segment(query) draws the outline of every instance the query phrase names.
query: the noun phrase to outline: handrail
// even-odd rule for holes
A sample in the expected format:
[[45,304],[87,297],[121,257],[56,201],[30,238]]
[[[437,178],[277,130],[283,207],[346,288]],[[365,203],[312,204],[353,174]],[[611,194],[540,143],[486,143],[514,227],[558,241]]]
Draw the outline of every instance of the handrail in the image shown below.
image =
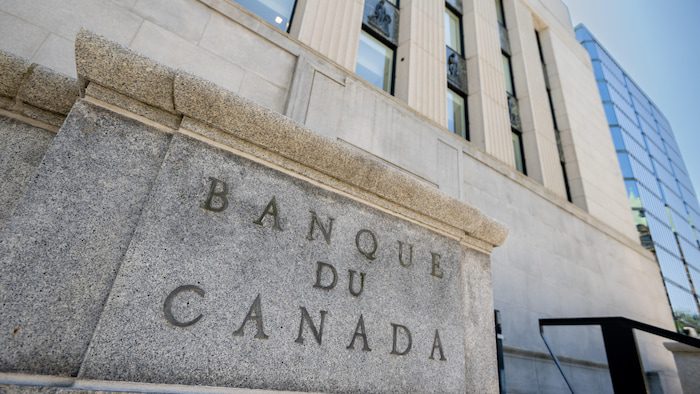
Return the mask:
[[659,336],[674,340],[694,347],[700,348],[700,338],[696,338],[637,321],[623,317],[588,317],[584,318],[553,318],[539,319],[539,323],[540,327],[545,326],[568,326],[591,325],[600,325],[604,324],[615,323],[624,325]]
[[573,389],[565,376],[557,358],[550,347],[544,335],[544,326],[576,326],[597,325],[601,327],[612,384],[615,392],[647,392],[645,377],[642,362],[637,347],[634,329],[646,332],[673,340],[693,347],[700,348],[700,339],[692,337],[623,317],[585,317],[583,318],[557,318],[539,319],[540,334],[547,348],[569,389],[573,393]]

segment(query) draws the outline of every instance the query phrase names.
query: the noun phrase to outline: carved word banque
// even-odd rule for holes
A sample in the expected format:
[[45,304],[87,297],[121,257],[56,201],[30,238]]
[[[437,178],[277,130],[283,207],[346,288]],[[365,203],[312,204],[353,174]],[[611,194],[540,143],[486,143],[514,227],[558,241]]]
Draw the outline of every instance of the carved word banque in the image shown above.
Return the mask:
[[[197,285],[188,284],[177,287],[168,294],[163,305],[163,312],[167,323],[177,327],[187,327],[195,325],[203,318],[202,313],[192,319],[185,321],[178,320],[173,313],[173,301],[183,293],[193,293],[205,299],[205,290]],[[201,205],[204,210],[215,212],[223,212],[229,207],[229,187],[227,183],[215,178],[209,177],[209,188],[206,199]],[[319,311],[319,321],[317,325],[305,307],[300,306],[300,320],[297,338],[294,343],[305,344],[304,333],[309,331],[318,345],[322,345],[323,331],[328,311],[323,310]],[[254,323],[256,332],[253,338],[262,340],[270,338],[265,332],[261,295],[257,294],[239,328],[233,332],[233,336],[243,336],[247,323]],[[392,335],[391,355],[404,356],[411,352],[413,341],[412,334],[408,326],[389,322]],[[332,264],[317,261],[314,280],[310,282],[312,288],[327,291],[334,289],[338,283],[339,277],[337,270]],[[376,234],[368,229],[360,229],[355,236],[355,249],[370,262],[376,259],[377,252],[380,244]],[[314,241],[319,233],[327,244],[331,245],[334,218],[328,217],[324,225],[314,210],[310,210],[309,229],[305,237],[309,241]],[[275,231],[284,231],[280,224],[280,209],[274,195],[259,215],[251,222],[261,226],[270,225]],[[362,342],[360,350],[367,352],[371,351],[363,315],[360,314],[354,330],[349,338],[348,350],[354,350],[358,340]],[[408,270],[413,265],[414,245],[397,240],[396,244],[398,265]],[[348,269],[348,291],[352,297],[360,297],[364,290],[366,273]],[[443,348],[438,329],[435,328],[429,360],[447,361]],[[439,280],[443,278],[443,272],[440,266],[440,254],[430,251],[429,275]]]

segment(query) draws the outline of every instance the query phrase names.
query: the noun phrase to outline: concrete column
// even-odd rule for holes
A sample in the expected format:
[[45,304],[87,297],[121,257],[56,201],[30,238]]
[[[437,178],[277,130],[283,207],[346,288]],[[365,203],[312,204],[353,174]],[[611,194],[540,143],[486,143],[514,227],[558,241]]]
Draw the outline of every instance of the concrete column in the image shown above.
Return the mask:
[[511,58],[516,92],[519,104],[522,128],[523,143],[528,175],[561,197],[566,198],[566,193],[550,108],[535,32],[535,27],[532,14],[527,6],[521,0],[504,0],[504,10],[509,31],[511,47]]
[[410,0],[402,0],[400,12],[399,41],[396,58],[395,96],[404,100],[414,109],[441,125],[446,127],[446,98],[447,90],[445,40],[444,35],[444,3],[440,1]]
[[463,22],[465,45],[465,56],[467,60],[468,90],[468,109],[470,121],[470,135],[472,142],[511,167],[515,167],[514,155],[504,79],[495,2],[491,0],[463,0]]
[[563,35],[553,30],[555,26],[551,26],[540,34],[544,55],[548,62],[548,71],[557,121],[560,131],[573,203],[630,238],[635,240],[639,237],[631,215],[624,184],[592,69],[588,55],[572,35]]
[[299,0],[291,29],[290,34],[312,48],[336,62],[347,69],[354,72],[361,28],[364,2],[360,0]]

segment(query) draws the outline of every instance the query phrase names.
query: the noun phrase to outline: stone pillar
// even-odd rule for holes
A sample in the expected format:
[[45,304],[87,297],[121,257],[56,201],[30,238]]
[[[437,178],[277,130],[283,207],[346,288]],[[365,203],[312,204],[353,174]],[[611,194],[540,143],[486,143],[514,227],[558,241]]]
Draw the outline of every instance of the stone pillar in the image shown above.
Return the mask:
[[406,0],[401,2],[399,36],[399,43],[396,56],[395,96],[407,102],[411,107],[444,127],[446,126],[446,97],[447,91],[445,42],[444,33],[444,3],[439,1]]
[[510,34],[511,52],[511,58],[514,77],[515,90],[518,98],[521,119],[524,151],[527,167],[528,176],[536,180],[561,197],[566,198],[566,192],[556,143],[556,139],[536,37],[533,16],[525,4],[517,0],[504,0],[504,10]]
[[680,343],[674,342],[665,342],[664,347],[673,353],[674,358],[683,390],[684,393],[696,393],[700,392],[700,349]]
[[468,87],[468,108],[470,123],[470,136],[472,142],[511,167],[515,167],[514,155],[502,63],[496,10],[494,1],[488,0],[464,0],[463,5],[463,23],[465,43],[465,54],[467,61]]
[[354,72],[362,22],[363,6],[363,0],[334,1],[330,0],[300,0],[297,6],[295,20],[292,24],[290,34],[305,44],[318,51],[349,70]]

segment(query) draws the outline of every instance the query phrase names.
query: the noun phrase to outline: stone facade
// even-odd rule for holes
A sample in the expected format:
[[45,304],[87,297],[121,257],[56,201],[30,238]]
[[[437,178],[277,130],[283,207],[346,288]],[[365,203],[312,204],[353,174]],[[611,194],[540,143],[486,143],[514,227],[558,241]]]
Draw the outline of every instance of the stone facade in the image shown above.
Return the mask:
[[[134,218],[141,209],[150,217],[165,214],[146,202],[158,197],[153,173],[161,171],[162,142],[180,134],[224,147],[236,142],[236,153],[247,158],[261,157],[274,167],[297,173],[378,209],[442,234],[475,253],[490,253],[506,234],[476,209],[506,225],[510,232],[507,242],[491,254],[494,307],[502,312],[506,363],[506,384],[510,392],[561,392],[565,387],[539,336],[537,318],[620,315],[673,330],[673,323],[656,262],[638,243],[620,176],[587,56],[575,40],[565,8],[560,1],[504,0],[514,50],[514,68],[525,125],[524,145],[533,167],[530,178],[515,171],[498,39],[495,8],[491,1],[463,1],[463,21],[469,88],[468,97],[471,143],[445,130],[439,102],[444,99],[444,84],[427,90],[426,70],[437,70],[439,54],[420,49],[429,43],[405,42],[409,58],[397,74],[407,85],[404,95],[397,85],[396,98],[374,88],[352,73],[359,26],[350,23],[327,37],[334,45],[320,39],[329,33],[312,22],[340,14],[339,20],[358,18],[355,4],[337,10],[310,0],[298,1],[305,11],[289,34],[278,31],[229,0],[127,1],[75,1],[53,5],[48,2],[5,1],[0,4],[0,48],[78,79],[85,99],[79,104],[87,118],[104,109],[84,109],[95,105],[137,118],[125,121],[140,130],[137,152],[114,156],[114,168],[133,153],[152,164],[139,167],[133,184],[142,191],[111,207],[122,218],[114,228],[96,227],[96,241],[148,227],[148,221]],[[119,321],[118,307],[133,303],[115,296],[128,293],[128,287],[115,280],[114,292],[89,283],[92,275],[101,275],[109,283],[115,275],[115,260],[138,277],[135,256],[146,256],[152,252],[111,241],[112,250],[103,249],[80,265],[86,282],[75,282],[107,302],[104,324],[90,308],[101,309],[85,300],[80,314],[93,319],[84,327],[97,327],[95,347],[88,347],[90,330],[71,332],[73,343],[83,341],[82,349],[65,350],[64,354],[87,354],[92,367],[63,366],[73,387],[97,387],[94,379],[149,379],[135,371],[113,371],[102,360],[114,354],[109,341],[120,339],[110,322]],[[546,331],[576,388],[584,392],[610,391],[600,336],[594,330],[562,329]],[[44,171],[12,178],[25,184],[7,199],[16,201],[10,215],[38,215],[32,204],[50,200],[52,173],[77,171],[90,157],[80,157],[73,163],[48,155],[44,157]],[[552,60],[549,75],[572,188],[573,205],[565,200],[551,122],[542,111],[542,75],[537,66],[530,27],[540,30],[544,54]],[[638,338],[646,369],[659,373],[666,393],[681,390],[671,354],[655,338]],[[126,65],[142,61],[136,53],[155,59],[147,80],[108,60],[120,47],[87,48],[97,41],[78,40],[78,58],[72,46],[82,26],[136,52],[124,53]],[[264,128],[235,126],[254,125],[255,115],[221,109],[240,104],[239,96],[267,109],[262,111],[289,126],[269,128],[275,130],[303,128],[309,144],[290,145],[287,134],[266,133]],[[3,128],[47,126],[46,119],[7,109]],[[408,20],[431,34],[443,35],[432,12],[417,9]],[[48,238],[62,218],[88,216],[93,212],[67,212],[49,204],[42,209],[57,222],[43,228],[42,238]],[[251,293],[232,314],[226,333],[237,329],[256,295]],[[345,157],[364,157],[363,166],[391,167],[391,174],[379,179],[374,171],[357,171]],[[90,190],[73,203],[87,204],[90,196],[102,193],[99,168],[92,168]],[[178,78],[175,68],[218,84],[219,88],[204,88],[198,83],[184,87],[194,79]],[[18,223],[4,234],[37,234],[39,227]],[[32,383],[40,378],[2,373],[4,383]],[[492,315],[483,304],[477,327],[493,325]],[[335,150],[318,151],[318,135],[334,141]],[[166,237],[150,231],[135,234],[133,239],[152,242],[149,237]],[[15,236],[16,250],[22,250],[34,238]],[[218,309],[215,303],[204,305],[204,320]],[[81,228],[65,228],[66,233],[80,241]],[[110,221],[113,213],[101,210],[98,223]],[[58,150],[70,133],[46,146]],[[51,247],[60,252],[67,245],[53,238]],[[99,270],[86,263],[97,258],[106,265]],[[388,186],[398,183],[411,185],[400,193]],[[28,182],[47,182],[46,188],[27,188]],[[299,313],[299,305],[291,305],[279,313]],[[2,92],[2,97],[16,103],[17,93]],[[289,388],[327,390],[322,384]],[[401,321],[365,320],[388,326]],[[103,137],[129,139],[129,133],[115,136],[105,132]],[[339,287],[348,285],[338,268]],[[297,328],[278,331],[293,337]],[[321,316],[308,308],[314,323]],[[255,324],[249,323],[245,333],[250,336]],[[192,383],[185,378],[167,384]],[[273,307],[262,297],[261,308]],[[220,379],[200,383],[220,385]],[[139,298],[132,305],[145,309]],[[103,146],[120,143],[104,140]],[[80,52],[100,55],[81,57]]]

